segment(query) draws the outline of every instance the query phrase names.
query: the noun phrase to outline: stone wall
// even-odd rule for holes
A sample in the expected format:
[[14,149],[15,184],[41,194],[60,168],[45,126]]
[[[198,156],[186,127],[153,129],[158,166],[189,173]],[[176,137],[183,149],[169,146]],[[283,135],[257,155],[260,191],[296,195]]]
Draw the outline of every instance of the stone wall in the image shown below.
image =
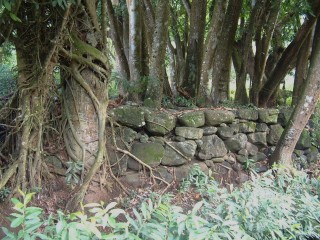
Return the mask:
[[[175,178],[179,180],[186,176],[190,166],[194,163],[198,163],[205,172],[211,171],[222,179],[226,174],[230,174],[240,182],[246,179],[240,170],[247,167],[254,168],[258,173],[267,170],[267,161],[282,133],[291,112],[274,109],[255,109],[251,108],[241,109],[199,109],[183,111],[167,110],[157,111],[142,107],[128,105],[111,110],[111,117],[122,126],[116,128],[116,141],[118,147],[129,151],[143,162],[156,169],[158,174],[169,182]],[[110,158],[114,172],[122,176],[130,183],[135,182],[134,186],[141,183],[138,171],[144,169],[141,164],[127,155],[110,150]],[[318,149],[311,146],[311,139],[307,129],[305,129],[296,147],[293,157],[297,167],[305,167],[309,163],[317,160]]]

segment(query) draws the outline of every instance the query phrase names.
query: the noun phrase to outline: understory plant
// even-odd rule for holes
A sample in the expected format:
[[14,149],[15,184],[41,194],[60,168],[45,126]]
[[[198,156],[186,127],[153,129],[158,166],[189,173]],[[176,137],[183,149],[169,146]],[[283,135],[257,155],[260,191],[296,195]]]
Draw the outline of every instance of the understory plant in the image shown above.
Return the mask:
[[289,171],[279,168],[268,171],[263,176],[253,175],[252,180],[247,182],[240,188],[234,188],[230,187],[229,191],[218,186],[217,182],[203,173],[197,165],[190,172],[188,177],[184,182],[182,191],[189,191],[191,187],[201,195],[201,200],[196,203],[191,211],[184,212],[182,208],[171,204],[172,195],[155,196],[141,203],[139,207],[128,213],[121,209],[116,208],[117,203],[103,204],[89,204],[82,207],[82,211],[70,214],[65,214],[61,212],[45,217],[42,209],[27,206],[33,194],[23,194],[23,202],[13,199],[15,213],[11,215],[11,227],[19,227],[18,235],[11,232],[7,229],[3,228],[7,236],[5,239],[120,239],[153,240],[238,239],[313,239],[320,239],[320,184],[318,179],[310,179],[305,173],[299,172],[293,177]]

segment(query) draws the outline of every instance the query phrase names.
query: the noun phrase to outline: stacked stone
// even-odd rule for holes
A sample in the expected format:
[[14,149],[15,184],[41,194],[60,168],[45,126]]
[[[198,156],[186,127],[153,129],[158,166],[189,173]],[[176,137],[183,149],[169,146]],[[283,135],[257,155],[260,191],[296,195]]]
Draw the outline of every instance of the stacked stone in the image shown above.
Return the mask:
[[[142,107],[128,106],[122,106],[114,110],[111,114],[116,121],[125,127],[122,133],[121,140],[131,147],[131,153],[150,166],[161,169],[163,175],[170,175],[164,167],[175,167],[177,174],[182,176],[190,168],[182,165],[198,162],[205,172],[210,168],[216,171],[217,166],[223,165],[226,169],[237,169],[249,161],[257,171],[263,171],[267,169],[262,162],[267,159],[267,155],[279,140],[284,128],[288,114],[280,114],[278,109],[255,109],[251,108],[234,110],[224,110],[220,109],[210,110],[195,110],[183,113],[164,111],[157,111]],[[302,134],[293,157],[303,158],[306,162],[315,160],[319,150],[312,148],[309,134],[307,130]],[[137,171],[142,169],[143,165],[131,158],[125,158],[126,164],[121,164],[122,168],[128,168]],[[278,119],[281,115],[285,116]]]

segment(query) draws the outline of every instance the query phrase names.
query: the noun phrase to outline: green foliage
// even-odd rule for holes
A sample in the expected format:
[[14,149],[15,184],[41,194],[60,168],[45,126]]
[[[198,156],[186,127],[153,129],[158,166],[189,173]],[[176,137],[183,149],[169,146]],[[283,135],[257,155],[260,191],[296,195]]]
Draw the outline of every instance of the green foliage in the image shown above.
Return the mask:
[[66,183],[72,185],[78,184],[80,179],[79,176],[81,172],[83,169],[83,163],[79,161],[80,162],[76,162],[70,161],[71,162],[67,162],[68,168],[66,172]]
[[1,85],[0,92],[0,97],[3,96],[5,96],[13,92],[16,88],[16,81],[15,72],[13,71],[12,70],[8,64],[0,64],[0,87]]
[[43,225],[43,221],[41,218],[43,211],[41,208],[35,207],[31,207],[27,206],[31,200],[34,193],[25,194],[20,191],[20,194],[24,197],[22,202],[16,198],[10,199],[14,205],[13,210],[14,208],[15,212],[11,214],[11,223],[10,228],[20,228],[17,234],[9,231],[6,227],[2,227],[3,232],[7,235],[2,239],[6,240],[35,239],[46,239],[46,236],[37,231]]
[[176,106],[180,107],[184,107],[191,108],[196,107],[196,106],[192,100],[193,99],[188,99],[183,96],[179,95],[178,94],[175,98],[171,98],[167,96],[164,96],[162,101],[162,105],[165,107],[169,107],[170,108]]
[[[151,240],[223,239],[307,239],[307,235],[319,238],[320,232],[320,195],[319,180],[311,179],[304,173],[298,173],[294,178],[289,172],[280,168],[269,171],[260,177],[253,177],[253,180],[244,184],[241,189],[227,189],[218,187],[218,184],[200,170],[199,166],[195,166],[186,180],[190,186],[194,186],[202,197],[202,201],[197,202],[191,211],[184,213],[182,208],[171,204],[171,196],[167,195],[163,196],[155,195],[143,202],[138,209],[133,209],[131,214],[116,208],[117,203],[103,204],[89,204],[82,207],[82,211],[66,215],[59,211],[57,216],[51,215],[47,219],[43,218],[41,209],[27,206],[33,194],[26,194],[22,203],[18,199],[13,200],[16,212],[12,214],[11,227],[21,227],[18,236],[3,227],[7,239],[64,239],[122,239]],[[122,221],[117,220],[120,215],[124,216],[126,220]],[[89,216],[84,213],[85,208],[90,212]]]
[[10,193],[11,192],[9,188],[4,187],[4,188],[0,190],[0,203],[4,201],[8,196]]
[[252,170],[252,168],[255,162],[253,159],[248,158],[243,165],[243,169],[248,171],[251,170]]

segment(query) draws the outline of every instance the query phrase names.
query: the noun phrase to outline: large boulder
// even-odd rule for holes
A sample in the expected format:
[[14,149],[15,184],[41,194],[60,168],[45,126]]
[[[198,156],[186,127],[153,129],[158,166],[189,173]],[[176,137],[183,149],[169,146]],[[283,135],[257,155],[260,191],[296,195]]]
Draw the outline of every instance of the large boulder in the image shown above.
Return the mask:
[[143,127],[146,123],[145,122],[145,110],[142,108],[134,106],[121,106],[118,108],[116,108],[110,111],[110,115],[112,116],[114,120],[125,126],[131,127],[134,128],[139,128]]
[[176,135],[179,136],[183,137],[187,139],[191,139],[195,140],[197,139],[201,139],[203,135],[203,129],[190,127],[176,127],[175,132]]
[[224,143],[218,136],[214,135],[209,135],[211,136],[205,136],[202,138],[203,142],[202,146],[200,148],[199,155],[198,155],[200,159],[204,160],[208,160],[210,159],[223,157],[227,154],[227,150],[225,145]]
[[254,133],[251,133],[247,135],[248,139],[249,142],[259,147],[266,147],[267,145],[267,133],[265,132],[258,132]]
[[241,119],[248,120],[256,121],[258,118],[258,111],[255,109],[238,109],[237,113],[237,117]]
[[188,112],[183,114],[179,116],[178,115],[178,120],[181,124],[182,125],[188,127],[195,127],[195,128],[203,126],[205,123],[205,116],[203,111],[196,111],[194,112]]
[[259,117],[260,122],[263,122],[269,124],[273,124],[277,123],[279,111],[278,109],[258,109]]
[[222,123],[232,123],[235,118],[235,114],[233,112],[225,110],[206,110],[205,113],[206,125],[211,126],[217,126],[221,124]]
[[165,112],[161,112],[149,111],[149,112],[145,114],[146,128],[149,132],[155,135],[164,135],[168,133],[174,129],[176,122],[176,117],[173,115],[169,113]]
[[242,133],[240,133],[233,136],[233,137],[228,139],[224,142],[228,149],[229,150],[232,152],[237,152],[244,148],[245,148],[246,144],[248,139],[247,140],[247,135]]
[[[143,162],[151,167],[155,167],[159,165],[164,155],[164,148],[161,144],[157,143],[134,143],[132,147],[131,153]],[[133,170],[137,171],[142,169],[142,164],[138,163],[135,159],[130,158],[128,161],[128,167]]]
[[311,142],[311,138],[309,133],[306,129],[302,129],[304,130],[302,131],[299,139],[297,143],[295,148],[297,149],[304,150],[311,147],[312,146]]
[[267,143],[270,145],[276,145],[280,138],[284,129],[283,128],[280,124],[277,124],[269,126],[270,130],[269,134],[267,136]]
[[164,155],[161,161],[162,166],[163,165],[170,166],[177,166],[182,165],[188,162],[186,158],[190,159],[194,156],[196,151],[197,145],[195,141],[189,140],[190,141],[180,142],[176,142],[168,143],[171,145],[166,145]]

